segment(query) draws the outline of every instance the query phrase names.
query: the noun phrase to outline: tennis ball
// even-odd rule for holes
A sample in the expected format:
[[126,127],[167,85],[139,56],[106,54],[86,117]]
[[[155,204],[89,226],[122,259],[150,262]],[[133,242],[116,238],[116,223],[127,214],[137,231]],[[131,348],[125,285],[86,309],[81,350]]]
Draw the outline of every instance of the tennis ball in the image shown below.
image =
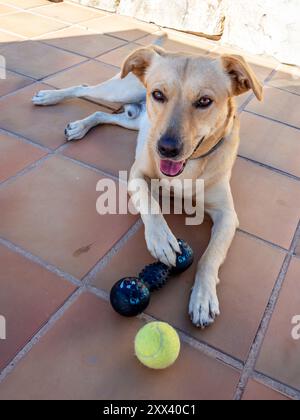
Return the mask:
[[137,334],[135,340],[135,353],[140,362],[146,366],[153,369],[163,369],[169,367],[175,362],[179,355],[180,349],[180,342],[179,337],[175,329],[168,324],[163,322],[153,322],[145,325]]

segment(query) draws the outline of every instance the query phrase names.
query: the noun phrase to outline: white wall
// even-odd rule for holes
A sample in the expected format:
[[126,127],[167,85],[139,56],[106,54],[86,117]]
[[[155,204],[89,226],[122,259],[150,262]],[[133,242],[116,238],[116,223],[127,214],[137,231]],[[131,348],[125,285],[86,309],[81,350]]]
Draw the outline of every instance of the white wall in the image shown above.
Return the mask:
[[114,11],[121,14],[136,17],[142,20],[163,26],[192,31],[202,32],[212,35],[220,32],[222,18],[226,16],[224,31],[221,42],[239,47],[251,53],[272,55],[283,62],[300,65],[300,0],[72,0],[82,4],[87,4],[107,10]]

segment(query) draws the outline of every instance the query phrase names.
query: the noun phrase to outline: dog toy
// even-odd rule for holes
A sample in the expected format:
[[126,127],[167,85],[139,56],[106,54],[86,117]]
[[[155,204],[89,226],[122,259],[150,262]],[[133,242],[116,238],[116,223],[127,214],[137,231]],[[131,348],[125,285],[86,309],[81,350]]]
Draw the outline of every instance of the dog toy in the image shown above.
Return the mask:
[[145,325],[137,334],[135,340],[135,352],[136,356],[141,363],[146,366],[153,369],[163,369],[172,365],[178,357],[180,352],[180,342],[179,337],[175,329],[168,324],[163,322],[152,322]]
[[121,315],[128,317],[134,317],[141,313],[146,309],[150,302],[150,293],[163,287],[166,283],[170,275],[180,274],[189,268],[193,262],[193,252],[190,246],[184,241],[180,239],[178,241],[182,254],[178,254],[176,260],[176,266],[171,269],[160,261],[146,266],[141,272],[138,277],[127,277],[120,280],[115,284],[111,290],[110,297],[111,304],[115,311]]

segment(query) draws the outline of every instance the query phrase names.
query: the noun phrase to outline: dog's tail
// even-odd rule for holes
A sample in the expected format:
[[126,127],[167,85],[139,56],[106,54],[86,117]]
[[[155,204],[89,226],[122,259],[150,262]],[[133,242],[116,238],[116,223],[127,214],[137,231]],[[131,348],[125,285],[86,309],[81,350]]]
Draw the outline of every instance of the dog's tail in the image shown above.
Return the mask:
[[166,42],[168,38],[168,34],[165,32],[161,31],[158,35],[159,36],[158,39],[153,42],[153,46],[154,45],[161,47],[162,47],[165,42]]

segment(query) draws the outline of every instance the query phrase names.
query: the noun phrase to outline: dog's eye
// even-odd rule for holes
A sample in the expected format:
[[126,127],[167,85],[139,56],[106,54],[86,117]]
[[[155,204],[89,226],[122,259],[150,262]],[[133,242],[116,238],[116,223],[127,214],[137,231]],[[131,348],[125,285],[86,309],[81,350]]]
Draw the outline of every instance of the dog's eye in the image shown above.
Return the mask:
[[158,90],[156,90],[152,92],[152,97],[157,101],[162,103],[166,102],[166,98],[164,94],[160,91]]
[[203,109],[207,108],[212,105],[213,101],[209,96],[204,96],[200,98],[200,99],[196,101],[194,105],[196,108],[200,108]]

